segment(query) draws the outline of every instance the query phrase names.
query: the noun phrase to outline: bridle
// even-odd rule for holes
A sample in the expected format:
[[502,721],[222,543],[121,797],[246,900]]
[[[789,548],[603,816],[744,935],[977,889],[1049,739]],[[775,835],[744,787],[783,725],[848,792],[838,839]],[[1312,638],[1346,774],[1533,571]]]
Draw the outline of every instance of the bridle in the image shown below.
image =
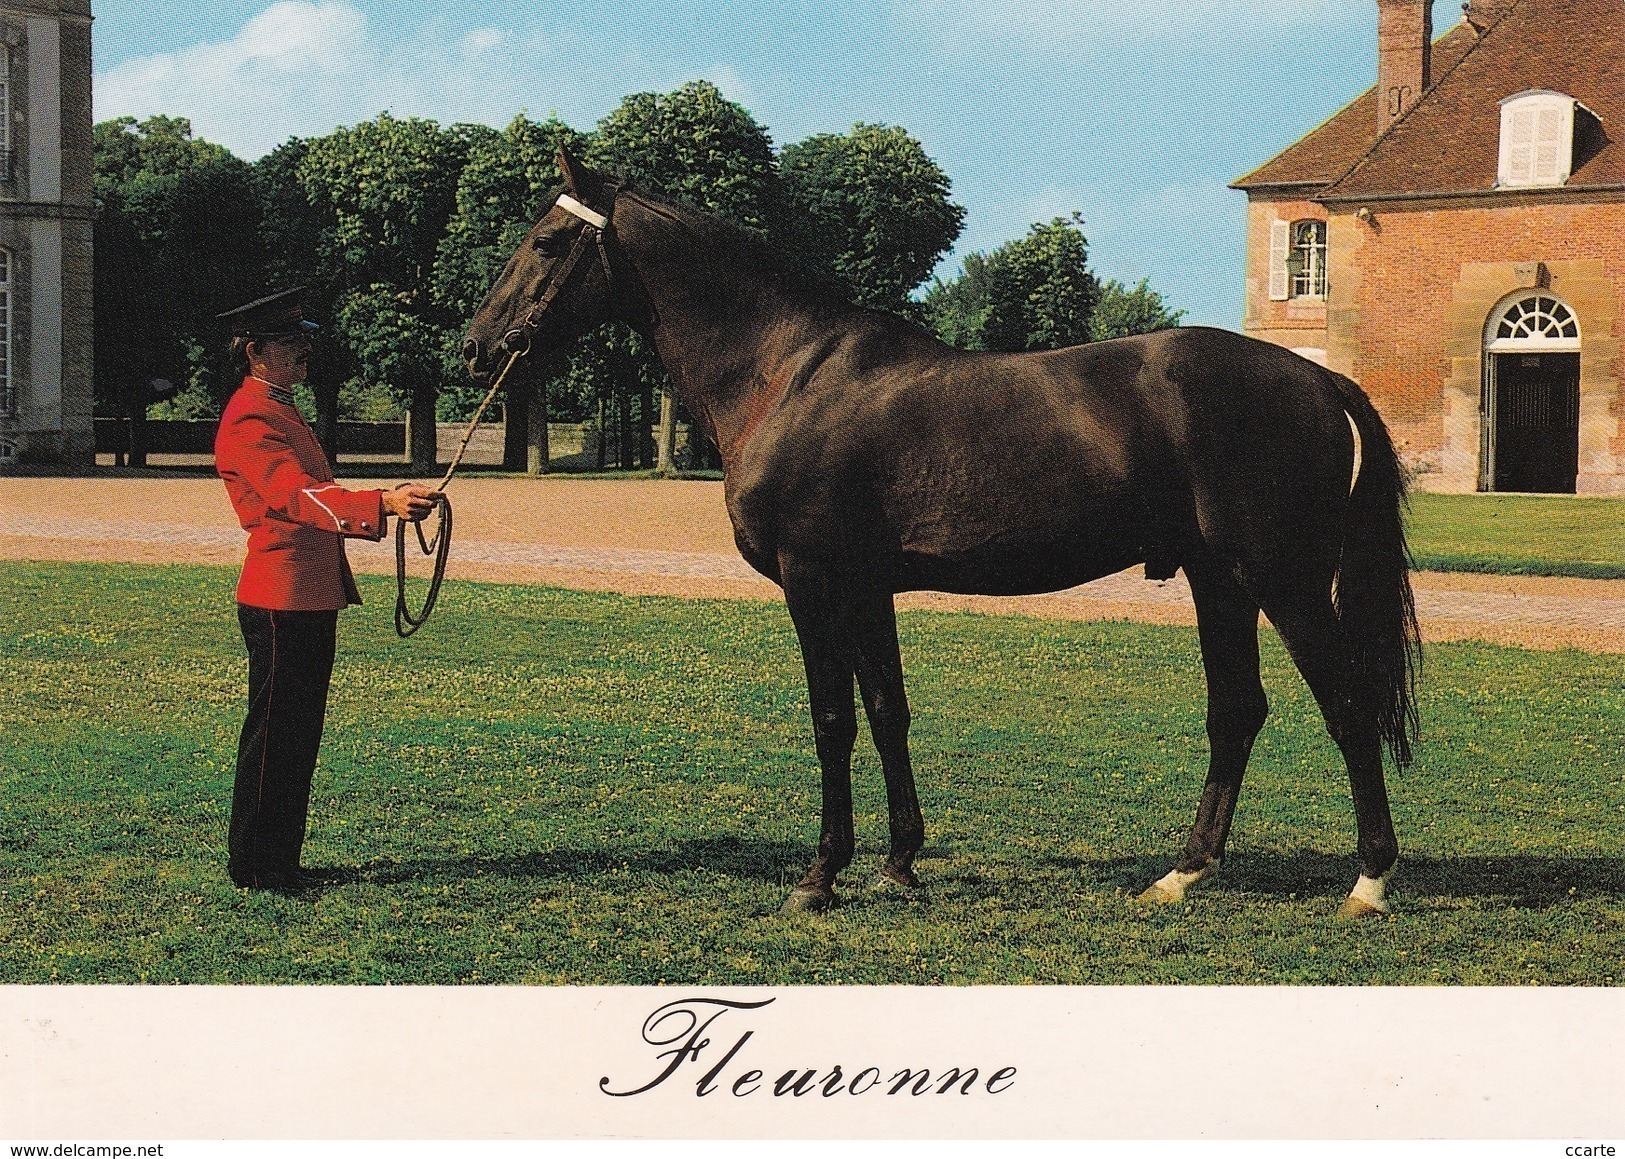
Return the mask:
[[517,326],[505,333],[497,348],[509,356],[472,417],[449,467],[438,485],[439,524],[433,536],[425,538],[421,520],[412,522],[422,555],[435,555],[429,590],[421,611],[414,616],[406,601],[406,520],[396,521],[397,598],[394,619],[398,636],[409,637],[428,620],[443,580],[451,537],[452,507],[444,492],[457,471],[467,447],[486,410],[514,366],[530,353],[531,343],[543,317],[589,248],[596,251],[611,300],[615,292],[615,279],[609,255],[613,210],[620,186],[612,181],[605,186],[609,193],[607,214],[596,212],[568,193],[560,194],[554,204],[585,222],[564,258],[550,269],[545,280],[532,291],[530,306]]
[[531,342],[544,314],[567,283],[570,276],[588,248],[595,249],[611,298],[615,289],[615,280],[608,250],[615,200],[620,187],[610,184],[609,214],[600,214],[567,193],[560,194],[555,204],[583,221],[585,226],[577,235],[565,257],[553,266],[544,282],[532,291],[532,304],[517,326],[504,334],[498,348],[510,354],[509,367],[516,358],[528,354]]

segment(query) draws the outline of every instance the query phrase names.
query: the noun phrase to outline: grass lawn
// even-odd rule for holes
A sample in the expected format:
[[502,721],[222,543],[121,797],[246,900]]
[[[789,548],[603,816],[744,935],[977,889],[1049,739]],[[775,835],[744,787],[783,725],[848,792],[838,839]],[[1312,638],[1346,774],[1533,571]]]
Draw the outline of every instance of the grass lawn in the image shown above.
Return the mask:
[[1173,863],[1193,811],[1205,763],[1202,680],[1193,630],[912,612],[900,617],[915,716],[914,749],[928,829],[920,895],[905,897],[870,886],[885,843],[879,766],[864,735],[855,768],[860,853],[832,914],[786,920],[776,910],[812,855],[820,796],[798,655],[783,607],[756,602],[684,601],[458,582],[447,588],[433,622],[410,642],[393,637],[388,582],[362,577],[368,606],[346,615],[305,863],[334,877],[316,897],[238,892],[224,876],[224,839],[245,672],[227,569],[0,563],[8,629],[0,639],[0,800],[0,982],[613,983],[1618,983],[1625,954],[1625,666],[1620,658],[1454,644],[1429,648],[1418,766],[1391,783],[1403,852],[1392,920],[1349,926],[1330,917],[1355,876],[1353,818],[1345,781],[1308,696],[1271,633],[1265,633],[1266,682],[1275,711],[1257,747],[1224,872],[1185,907],[1142,911],[1129,898]]
[[1625,498],[1512,495],[1444,495],[1419,493],[1411,495],[1411,512],[1407,526],[1410,545],[1418,566],[1428,570],[1571,576],[1590,578],[1625,578]]

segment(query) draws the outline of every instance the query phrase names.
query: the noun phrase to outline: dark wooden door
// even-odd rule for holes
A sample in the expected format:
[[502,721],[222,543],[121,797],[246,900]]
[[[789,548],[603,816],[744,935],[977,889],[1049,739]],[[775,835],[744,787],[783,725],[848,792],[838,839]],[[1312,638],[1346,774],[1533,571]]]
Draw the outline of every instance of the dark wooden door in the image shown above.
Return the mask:
[[1495,491],[1574,493],[1578,461],[1579,356],[1574,353],[1550,354],[1496,354],[1495,471]]

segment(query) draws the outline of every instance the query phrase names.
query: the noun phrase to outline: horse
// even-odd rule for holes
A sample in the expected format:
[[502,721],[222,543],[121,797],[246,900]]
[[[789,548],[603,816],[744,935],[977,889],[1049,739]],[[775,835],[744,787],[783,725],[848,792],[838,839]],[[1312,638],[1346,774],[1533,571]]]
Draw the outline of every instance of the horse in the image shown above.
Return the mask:
[[1057,591],[1143,563],[1148,580],[1185,572],[1195,604],[1207,692],[1208,773],[1182,857],[1138,898],[1149,904],[1179,902],[1221,862],[1249,754],[1269,711],[1259,672],[1259,612],[1266,614],[1305,680],[1346,765],[1356,814],[1359,877],[1339,912],[1352,918],[1389,912],[1386,884],[1399,855],[1384,777],[1384,750],[1399,769],[1410,763],[1419,645],[1403,526],[1404,475],[1384,423],[1356,383],[1282,348],[1223,330],[1190,326],[1037,353],[968,352],[949,347],[906,319],[849,305],[833,288],[799,272],[754,233],[594,171],[564,151],[557,159],[565,186],[502,269],[466,332],[462,353],[476,384],[498,373],[535,374],[536,352],[557,351],[592,327],[617,318],[652,341],[676,394],[721,451],[726,507],[742,558],[781,587],[803,656],[822,791],[822,824],[813,864],[783,904],[784,913],[827,910],[855,850],[850,764],[857,733],[854,676],[883,770],[891,844],[879,871],[881,882],[917,888],[913,863],[926,835],[908,745],[910,717],[896,627],[893,596],[913,589],[1002,596]]

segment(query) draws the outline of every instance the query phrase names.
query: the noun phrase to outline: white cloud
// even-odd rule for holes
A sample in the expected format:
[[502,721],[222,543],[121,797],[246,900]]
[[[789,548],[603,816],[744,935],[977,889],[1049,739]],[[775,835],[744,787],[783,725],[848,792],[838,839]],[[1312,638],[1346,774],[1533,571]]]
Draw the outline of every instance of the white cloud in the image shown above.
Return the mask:
[[755,92],[738,71],[726,64],[715,66],[703,74],[704,79],[708,80],[718,88],[725,97],[747,108],[752,108],[755,102]]
[[506,34],[499,28],[481,28],[470,31],[463,37],[462,48],[465,55],[474,56],[484,55],[502,46],[506,39]]
[[[121,62],[95,77],[96,119],[125,115],[141,118],[158,113],[189,117],[198,136],[225,145],[244,158],[254,159],[291,136],[321,135],[342,124],[355,124],[388,110],[398,115],[505,124],[522,107],[539,97],[551,107],[573,91],[568,77],[538,77],[538,68],[550,64],[547,48],[530,43],[520,52],[502,28],[482,27],[449,35],[438,24],[374,31],[363,13],[345,0],[276,0],[228,39]],[[469,83],[476,67],[481,81]]]

